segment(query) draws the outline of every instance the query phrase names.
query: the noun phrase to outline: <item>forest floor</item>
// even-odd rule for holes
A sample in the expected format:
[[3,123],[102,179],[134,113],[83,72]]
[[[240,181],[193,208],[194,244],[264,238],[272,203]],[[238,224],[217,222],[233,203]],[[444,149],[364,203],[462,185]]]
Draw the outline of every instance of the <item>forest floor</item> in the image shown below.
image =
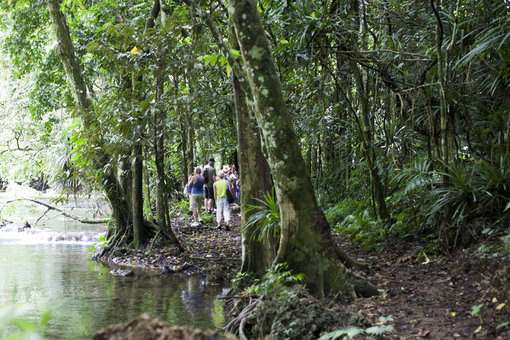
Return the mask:
[[[334,233],[339,245],[353,258],[370,264],[370,269],[360,274],[368,278],[381,289],[381,295],[370,298],[360,298],[348,306],[349,310],[362,314],[371,325],[377,325],[383,320],[394,327],[394,332],[385,334],[387,339],[510,339],[510,255],[502,255],[496,251],[498,245],[488,242],[445,256],[428,256],[419,252],[418,244],[405,244],[379,253],[366,250]],[[129,251],[108,260],[112,263],[125,267],[150,269],[160,271],[163,275],[182,271],[190,274],[207,272],[209,280],[228,286],[240,267],[241,245],[239,207],[233,204],[233,216],[234,228],[229,231],[215,228],[214,215],[205,215],[206,226],[190,227],[191,217],[185,213],[177,214],[172,221],[172,227],[177,237],[186,251],[182,255],[170,247],[154,245],[150,252]]]
[[390,338],[394,339],[510,339],[510,256],[497,253],[497,244],[485,243],[448,255],[433,257],[418,253],[415,249],[422,249],[416,244],[408,244],[400,248],[396,247],[379,254],[370,252],[344,241],[340,243],[353,258],[363,258],[370,264],[371,268],[367,275],[383,292],[380,296],[356,300],[349,308],[364,315],[372,324],[376,324],[380,317],[392,317],[394,330]]

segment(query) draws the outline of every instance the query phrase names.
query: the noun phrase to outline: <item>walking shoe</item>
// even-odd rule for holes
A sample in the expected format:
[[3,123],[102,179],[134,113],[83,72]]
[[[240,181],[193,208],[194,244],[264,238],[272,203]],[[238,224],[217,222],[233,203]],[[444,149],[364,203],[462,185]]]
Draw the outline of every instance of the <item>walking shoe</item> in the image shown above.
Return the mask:
[[198,222],[194,222],[190,225],[193,227],[198,227],[200,224]]

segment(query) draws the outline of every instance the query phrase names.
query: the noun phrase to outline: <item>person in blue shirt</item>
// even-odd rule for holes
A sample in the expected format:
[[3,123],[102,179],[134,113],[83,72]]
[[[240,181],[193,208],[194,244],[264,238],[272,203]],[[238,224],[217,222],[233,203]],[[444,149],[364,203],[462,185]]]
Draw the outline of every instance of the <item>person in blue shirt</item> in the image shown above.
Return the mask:
[[198,226],[203,223],[201,216],[201,209],[203,201],[204,195],[204,178],[201,174],[201,168],[197,167],[194,174],[189,178],[188,182],[188,186],[191,186],[190,205],[190,209],[193,213],[194,222],[191,226]]

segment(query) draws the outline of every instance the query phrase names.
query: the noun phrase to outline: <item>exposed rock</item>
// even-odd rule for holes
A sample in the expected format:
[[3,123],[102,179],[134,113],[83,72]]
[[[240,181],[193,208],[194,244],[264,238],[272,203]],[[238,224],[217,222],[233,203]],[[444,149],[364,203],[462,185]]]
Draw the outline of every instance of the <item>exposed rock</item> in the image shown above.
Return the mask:
[[92,338],[94,340],[158,340],[217,340],[232,340],[237,338],[230,334],[220,334],[212,330],[203,330],[184,327],[179,327],[171,326],[160,318],[146,313],[126,323],[111,325],[97,332]]
[[33,227],[26,221],[23,227],[19,227],[18,230],[18,232],[23,232],[27,229],[31,229]]
[[113,269],[115,270],[111,270],[110,273],[115,276],[119,276],[123,277],[134,276],[134,271],[130,269]]

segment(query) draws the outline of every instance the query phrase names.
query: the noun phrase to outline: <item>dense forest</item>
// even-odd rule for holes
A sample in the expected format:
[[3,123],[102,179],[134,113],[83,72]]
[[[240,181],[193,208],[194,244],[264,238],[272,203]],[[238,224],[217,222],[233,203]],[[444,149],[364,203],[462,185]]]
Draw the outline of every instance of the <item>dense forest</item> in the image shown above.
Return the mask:
[[[243,228],[243,254],[241,272],[260,278],[272,264],[285,263],[294,274],[303,273],[307,289],[318,298],[340,293],[347,297],[376,295],[377,288],[350,270],[363,266],[345,254],[332,238],[331,229],[369,249],[381,251],[406,242],[414,242],[423,256],[450,253],[496,236],[505,251],[510,252],[509,205],[510,192],[510,3],[505,0],[408,1],[270,0],[182,0],[127,1],[93,0],[11,0],[2,2],[2,45],[0,175],[2,182],[18,182],[60,191],[62,201],[76,194],[101,192],[113,208],[104,257],[123,247],[143,249],[155,235],[183,250],[171,227],[169,209],[179,201],[189,174],[215,156],[218,164],[237,165],[241,181],[241,215]],[[265,224],[260,211],[266,208],[278,222]]]

